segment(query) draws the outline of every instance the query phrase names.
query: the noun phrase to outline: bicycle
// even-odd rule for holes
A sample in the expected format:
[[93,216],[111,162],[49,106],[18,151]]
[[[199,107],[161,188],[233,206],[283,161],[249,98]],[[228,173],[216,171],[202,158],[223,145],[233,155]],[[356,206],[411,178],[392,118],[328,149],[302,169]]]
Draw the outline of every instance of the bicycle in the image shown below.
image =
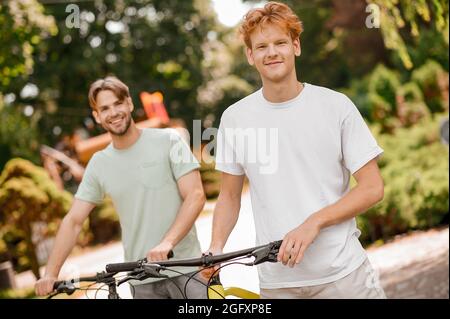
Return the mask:
[[[150,278],[171,278],[161,271],[171,271],[189,277],[184,286],[183,290],[178,286],[183,297],[187,299],[187,286],[190,280],[198,280],[193,276],[202,270],[202,268],[190,275],[186,275],[170,268],[178,266],[190,267],[194,266],[206,268],[215,266],[221,264],[215,271],[206,284],[200,281],[204,285],[207,290],[208,299],[224,299],[232,296],[245,299],[258,299],[259,295],[249,290],[238,287],[232,287],[224,288],[220,280],[219,270],[232,264],[239,264],[247,266],[254,266],[264,262],[277,262],[277,254],[282,242],[283,241],[279,240],[263,245],[227,253],[216,255],[208,254],[197,258],[148,262],[146,258],[134,262],[114,263],[105,265],[106,271],[100,272],[93,276],[76,278],[64,281],[59,281],[55,282],[54,287],[55,292],[47,297],[52,298],[62,293],[70,295],[79,290],[99,290],[104,288],[89,288],[98,283],[108,286],[108,299],[121,299],[117,291],[117,287],[130,280],[136,280],[140,281]],[[92,282],[88,286],[82,287],[76,287],[76,282]],[[123,271],[128,273],[120,279],[115,276]],[[245,262],[237,262],[240,260],[254,257],[253,261]]]

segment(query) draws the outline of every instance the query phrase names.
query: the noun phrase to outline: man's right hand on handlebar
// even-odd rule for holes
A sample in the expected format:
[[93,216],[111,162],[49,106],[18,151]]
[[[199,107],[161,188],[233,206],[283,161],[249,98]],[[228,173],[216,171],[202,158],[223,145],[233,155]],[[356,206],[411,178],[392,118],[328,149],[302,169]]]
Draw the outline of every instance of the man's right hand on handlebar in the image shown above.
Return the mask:
[[35,287],[35,291],[37,296],[44,296],[49,294],[54,291],[54,285],[57,280],[57,278],[56,277],[48,276],[44,276],[36,282]]
[[164,241],[163,241],[153,248],[148,252],[146,257],[149,262],[153,261],[157,261],[166,260],[173,254],[172,249],[174,248],[172,244],[168,242]]

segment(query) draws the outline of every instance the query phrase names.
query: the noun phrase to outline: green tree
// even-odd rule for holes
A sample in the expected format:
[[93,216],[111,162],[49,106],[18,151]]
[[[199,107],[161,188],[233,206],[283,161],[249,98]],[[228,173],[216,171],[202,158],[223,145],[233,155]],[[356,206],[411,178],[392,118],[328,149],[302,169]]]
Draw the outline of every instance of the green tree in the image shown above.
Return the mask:
[[22,113],[20,108],[14,104],[9,105],[5,105],[3,101],[3,96],[0,92],[0,169],[1,171],[8,160],[13,157],[23,157],[37,163],[39,159],[38,151],[39,147],[39,134],[37,128],[37,117],[27,117]]
[[53,17],[44,14],[43,6],[36,0],[14,0],[0,3],[0,41],[2,48],[0,51],[0,92],[8,92],[15,89],[20,89],[18,78],[24,78],[32,73],[34,64],[33,55],[35,48],[42,40],[51,35],[55,35],[57,31]]
[[433,38],[439,38],[443,39],[448,51],[449,39],[449,20],[448,1],[442,0],[418,0],[414,1],[406,0],[366,0],[368,4],[376,4],[380,11],[380,26],[386,48],[390,49],[398,55],[406,69],[412,69],[414,65],[407,47],[407,42],[412,42],[416,44],[420,38],[419,35],[426,30],[432,30],[434,35]]
[[240,99],[253,92],[255,85],[259,80],[257,73],[248,64],[243,51],[244,47],[237,37],[236,30],[232,28],[222,27],[218,27],[217,31],[212,31],[203,46],[204,56],[202,63],[204,82],[198,89],[198,95],[197,99],[201,107],[201,118],[204,119],[203,124],[207,127],[211,126],[218,127],[221,115],[225,109]]
[[0,170],[11,157],[21,156],[38,163],[39,159],[37,154],[39,137],[37,126],[40,116],[38,111],[28,117],[22,114],[26,106],[29,112],[33,110],[32,102],[28,101],[20,101],[20,92],[33,72],[35,64],[33,56],[37,54],[36,50],[41,42],[58,32],[53,17],[45,14],[42,4],[35,0],[0,1],[0,43],[1,47],[0,54]]
[[[290,6],[299,17],[303,24],[304,30],[300,37],[302,52],[300,57],[296,59],[296,69],[300,80],[319,85],[332,88],[340,88],[347,87],[352,79],[362,77],[373,69],[376,64],[388,61],[388,56],[383,44],[382,38],[378,29],[370,29],[365,27],[365,19],[367,14],[365,10],[365,0],[342,1],[338,0],[321,0],[301,1],[287,0],[282,2]],[[240,73],[246,79],[248,71]],[[260,2],[256,0],[246,0],[246,2]],[[258,80],[255,84],[260,85]]]
[[66,20],[70,13],[66,12],[66,3],[45,3],[45,10],[55,18],[59,31],[57,35],[41,43],[39,56],[34,57],[40,61],[33,75],[33,81],[38,86],[41,93],[37,102],[40,108],[48,113],[41,123],[42,130],[51,138],[51,130],[56,124],[66,131],[71,131],[75,126],[83,125],[83,121],[90,117],[87,95],[89,84],[98,78],[111,74],[116,75],[129,85],[133,99],[137,107],[135,116],[139,119],[146,116],[140,107],[139,92],[144,91],[161,91],[170,116],[182,118],[191,125],[192,119],[198,117],[200,110],[197,98],[197,90],[203,83],[202,61],[204,57],[202,47],[207,38],[208,33],[215,28],[215,15],[208,0],[176,1],[178,0],[136,1],[129,0],[115,1],[106,1],[78,2],[80,23],[79,29],[67,24]]

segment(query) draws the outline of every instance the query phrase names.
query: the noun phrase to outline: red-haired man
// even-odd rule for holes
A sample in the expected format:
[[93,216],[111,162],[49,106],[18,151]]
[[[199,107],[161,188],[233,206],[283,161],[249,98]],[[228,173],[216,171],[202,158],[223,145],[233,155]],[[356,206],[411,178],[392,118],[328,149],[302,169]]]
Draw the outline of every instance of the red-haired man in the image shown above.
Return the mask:
[[[294,59],[301,54],[300,35],[303,29],[301,21],[287,5],[271,1],[262,8],[250,10],[245,17],[240,30],[245,43],[248,62],[256,68],[262,80],[262,88],[229,107],[222,115],[217,144],[216,169],[222,171],[222,187],[214,213],[212,238],[209,251],[213,253],[221,252],[238,218],[244,175],[249,179],[256,234],[257,245],[280,239],[284,239],[278,255],[278,263],[264,263],[258,266],[261,298],[386,298],[378,283],[366,254],[358,239],[360,233],[354,217],[383,199],[384,185],[377,163],[377,158],[383,151],[378,145],[354,104],[345,95],[326,88],[298,81]],[[350,190],[349,183],[352,174],[358,184]]]

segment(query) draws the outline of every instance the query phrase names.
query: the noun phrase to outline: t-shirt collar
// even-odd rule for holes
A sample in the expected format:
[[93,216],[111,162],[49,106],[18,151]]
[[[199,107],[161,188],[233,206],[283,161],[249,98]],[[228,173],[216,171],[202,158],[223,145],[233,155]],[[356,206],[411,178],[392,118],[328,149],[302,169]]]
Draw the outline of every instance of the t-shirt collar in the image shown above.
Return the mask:
[[278,103],[268,101],[264,96],[262,91],[262,87],[259,91],[259,94],[263,101],[265,106],[276,109],[288,108],[298,104],[303,98],[305,94],[309,89],[309,84],[305,82],[303,82],[304,87],[303,88],[297,96],[289,100],[282,102],[276,102]]

